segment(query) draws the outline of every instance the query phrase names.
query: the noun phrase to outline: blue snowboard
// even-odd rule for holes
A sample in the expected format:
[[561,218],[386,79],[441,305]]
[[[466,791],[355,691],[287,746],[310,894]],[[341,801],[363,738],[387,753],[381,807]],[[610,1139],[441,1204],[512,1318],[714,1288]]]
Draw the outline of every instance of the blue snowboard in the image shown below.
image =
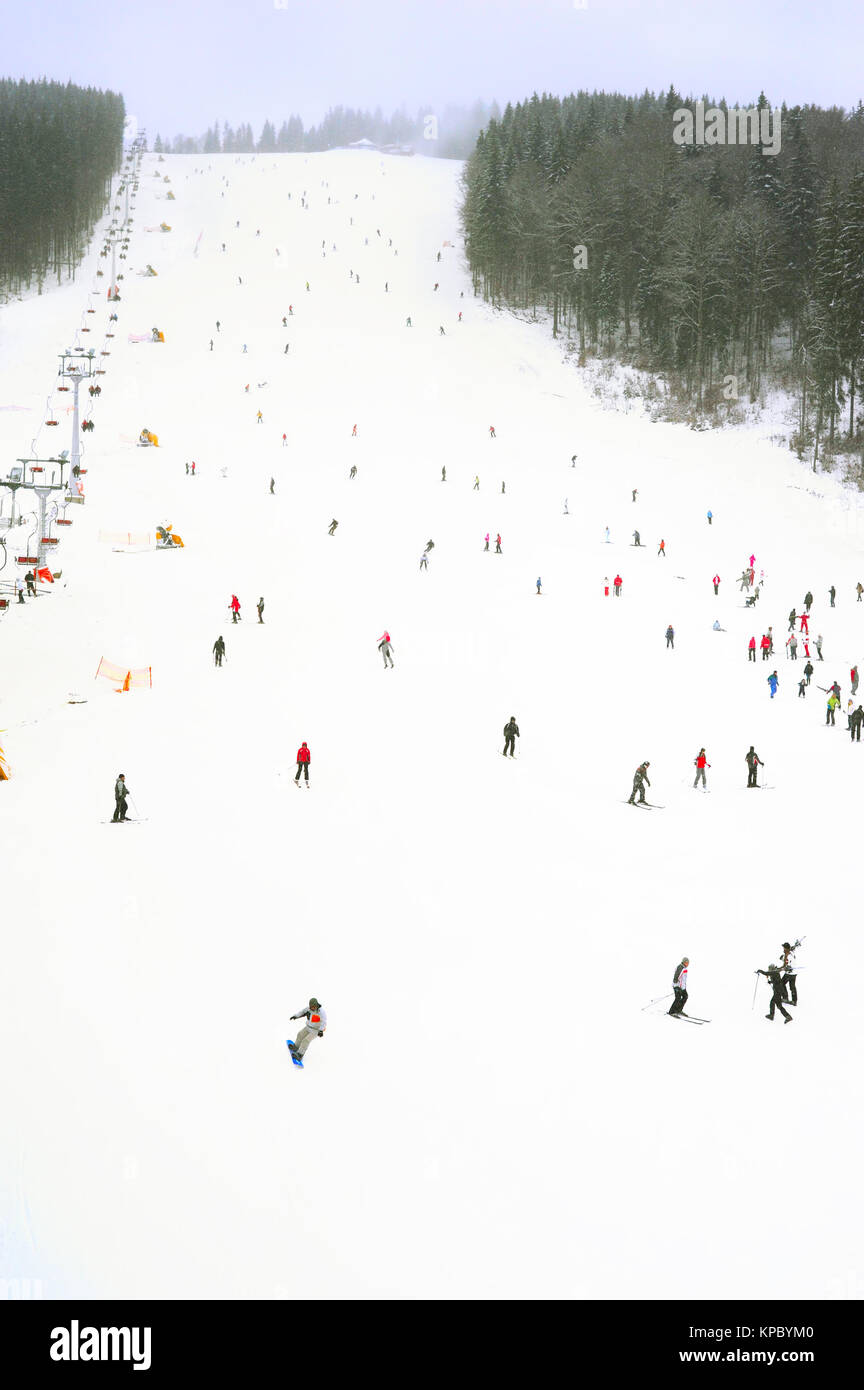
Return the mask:
[[302,1059],[297,1056],[295,1052],[291,1050],[291,1045],[294,1040],[290,1039],[286,1041],[286,1045],[289,1046],[289,1051],[294,1065],[302,1069],[304,1065]]

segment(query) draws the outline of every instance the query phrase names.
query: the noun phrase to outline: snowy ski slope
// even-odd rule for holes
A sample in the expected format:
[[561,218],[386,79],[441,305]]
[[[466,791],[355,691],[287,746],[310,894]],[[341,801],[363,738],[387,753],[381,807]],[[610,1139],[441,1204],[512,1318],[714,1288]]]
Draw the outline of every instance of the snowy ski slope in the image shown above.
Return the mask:
[[[70,509],[55,591],[0,620],[0,729],[13,777],[0,786],[3,942],[0,1277],[39,1280],[45,1297],[832,1298],[861,1295],[861,1009],[846,983],[858,960],[861,746],[825,724],[824,686],[837,677],[845,711],[851,665],[864,659],[862,512],[829,477],[813,475],[754,429],[703,434],[600,410],[547,331],[475,301],[459,245],[457,164],[337,152],[306,157],[145,157],[114,347],[86,447],[86,506]],[[96,241],[78,281],[0,314],[0,407],[3,466],[28,453],[61,352],[91,301],[108,320]],[[812,587],[825,656],[803,701],[782,651],[788,611]],[[805,934],[794,1024],[766,1023],[768,989],[752,973]],[[690,956],[690,1012],[713,1020],[696,1029],[641,1010],[666,991],[682,954]],[[284,1043],[311,993],[328,1009],[329,1029],[295,1071]],[[186,541],[179,553],[117,553],[99,531],[151,531],[166,519]],[[100,657],[153,671],[153,689],[120,695],[94,675]],[[735,580],[752,551],[766,579],[757,614],[745,610]],[[110,827],[115,775],[123,770],[143,824]],[[627,807],[634,767],[648,758],[655,812]],[[776,662],[747,664],[746,643],[774,623]],[[754,742],[771,789],[748,795],[744,754]],[[291,786],[301,740],[312,748],[311,791]],[[692,790],[694,756],[706,745],[710,797]],[[522,730],[516,762],[499,757],[511,713]],[[43,453],[69,444],[66,418],[38,439]],[[385,674],[375,640],[389,628],[396,666]],[[767,1205],[795,1213],[779,1245]],[[134,447],[143,425],[160,436],[158,450]],[[228,664],[215,671],[210,648],[221,632]],[[158,325],[165,345],[126,342]],[[776,664],[782,685],[771,702],[765,677]],[[230,624],[230,595],[239,595],[244,622]],[[602,596],[620,569],[622,598]]]

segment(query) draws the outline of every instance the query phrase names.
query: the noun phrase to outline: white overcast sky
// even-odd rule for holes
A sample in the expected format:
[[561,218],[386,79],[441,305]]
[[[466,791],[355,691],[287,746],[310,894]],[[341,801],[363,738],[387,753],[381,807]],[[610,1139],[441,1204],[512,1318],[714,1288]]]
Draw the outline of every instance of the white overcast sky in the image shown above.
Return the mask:
[[762,88],[772,102],[853,106],[864,93],[864,0],[586,0],[506,0],[106,0],[100,6],[65,0],[0,0],[0,76],[49,78],[118,90],[150,135],[199,134],[215,121],[250,121],[257,132],[265,117],[278,122],[295,112],[312,124],[333,104],[390,109],[497,99],[502,106],[544,90],[560,95],[581,88],[637,92],[668,88],[750,104]]

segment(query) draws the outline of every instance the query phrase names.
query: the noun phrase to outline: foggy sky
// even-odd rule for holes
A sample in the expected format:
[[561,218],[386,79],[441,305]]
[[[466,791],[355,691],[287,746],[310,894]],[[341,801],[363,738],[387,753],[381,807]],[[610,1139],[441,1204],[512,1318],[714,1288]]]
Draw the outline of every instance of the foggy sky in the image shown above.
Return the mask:
[[250,122],[257,136],[266,117],[278,124],[294,112],[311,125],[332,105],[392,109],[496,99],[502,106],[545,90],[560,96],[583,87],[635,93],[675,86],[679,91],[751,104],[763,88],[772,103],[854,106],[864,93],[864,7],[859,0],[716,0],[710,4],[692,0],[137,0],[115,0],[83,5],[61,0],[0,1],[0,76],[45,77],[119,91],[150,136],[199,135],[215,121]]

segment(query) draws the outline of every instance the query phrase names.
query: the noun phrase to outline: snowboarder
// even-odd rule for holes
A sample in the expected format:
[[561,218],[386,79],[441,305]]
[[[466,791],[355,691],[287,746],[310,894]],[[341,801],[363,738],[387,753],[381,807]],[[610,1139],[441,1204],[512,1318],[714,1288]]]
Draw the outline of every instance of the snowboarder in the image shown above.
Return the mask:
[[758,767],[764,765],[756,753],[752,744],[745,758],[748,768],[748,773],[747,788],[757,788]]
[[314,1037],[323,1037],[327,1022],[326,1013],[314,995],[309,1001],[309,1007],[292,1016],[292,1020],[305,1017],[308,1023],[299,1031],[295,1043],[289,1043],[289,1047],[294,1057],[301,1060]]
[[613,581],[614,596],[619,597],[621,593],[621,589],[623,581],[621,575],[617,573]]
[[674,629],[671,624],[667,628],[665,635],[667,648],[674,648]]
[[706,749],[702,748],[694,761],[697,769],[693,787],[696,788],[701,778],[702,785],[707,791],[707,786],[705,768],[712,766],[707,761],[705,750]]
[[775,1008],[778,1008],[786,1023],[791,1022],[792,1018],[785,1009],[783,1002],[783,990],[779,967],[771,963],[766,971],[760,969],[755,973],[765,975],[772,987],[772,997],[769,1008],[769,1012],[765,1017],[772,1022],[774,1018]]
[[715,596],[718,595],[719,590],[720,576],[716,573],[712,580],[713,587]]
[[304,740],[296,756],[297,771],[295,777],[295,783],[299,784],[301,772],[304,774],[307,788],[309,784],[309,766],[311,759],[311,754],[307,744]]
[[388,667],[388,661],[391,669],[394,665],[392,655],[392,647],[389,632],[386,631],[379,640],[378,647],[382,654],[385,671]]
[[675,1017],[683,1013],[685,1004],[688,998],[687,982],[689,963],[689,957],[684,957],[676,968],[673,977],[674,1000],[668,1011],[669,1015]]
[[779,678],[776,669],[768,678],[768,681],[770,689],[770,697],[773,701],[779,686]]
[[125,774],[119,774],[115,783],[115,807],[112,822],[124,822],[127,818],[126,812],[127,810],[126,803],[129,790],[126,785],[125,778]]
[[232,621],[236,624],[238,620],[241,605],[236,595],[232,595],[232,599],[230,604],[230,608],[232,612]]
[[221,667],[226,648],[223,637],[219,634],[213,646],[214,660],[215,667]]
[[328,529],[328,535],[333,536],[337,528],[339,523],[336,519],[332,519],[330,526]]
[[504,727],[505,745],[502,755],[513,757],[515,756],[515,738],[520,736],[519,728],[513,715]]
[[263,625],[264,600],[262,595],[259,599],[257,606],[258,619],[259,623]]
[[633,781],[633,786],[631,794],[628,800],[628,804],[634,804],[637,793],[640,805],[645,803],[644,784],[648,784],[649,788],[651,784],[647,774],[647,769],[650,765],[650,761],[646,760],[635,770]]

